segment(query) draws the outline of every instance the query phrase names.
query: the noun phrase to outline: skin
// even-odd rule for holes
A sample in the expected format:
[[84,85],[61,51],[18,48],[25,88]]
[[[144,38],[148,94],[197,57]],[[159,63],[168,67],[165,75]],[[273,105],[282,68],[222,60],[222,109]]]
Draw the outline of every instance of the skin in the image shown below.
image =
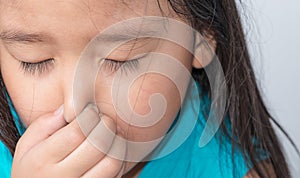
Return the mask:
[[[118,177],[129,171],[137,163],[125,162],[111,158],[98,150],[88,141],[79,128],[74,111],[72,97],[72,80],[74,76],[75,68],[81,53],[90,40],[102,30],[119,21],[143,15],[162,16],[161,12],[155,0],[147,3],[140,1],[124,3],[117,1],[88,1],[90,2],[75,0],[46,1],[31,0],[15,1],[3,0],[0,5],[0,33],[15,31],[22,32],[26,34],[42,34],[47,36],[38,42],[9,40],[1,36],[0,47],[0,65],[3,79],[16,110],[27,129],[18,143],[13,162],[12,177],[26,177],[33,173],[38,177]],[[177,113],[180,106],[180,98],[176,87],[168,78],[155,74],[146,74],[137,79],[133,84],[129,93],[129,102],[135,112],[141,114],[147,114],[150,110],[148,103],[149,97],[155,93],[163,94],[167,102],[167,109],[163,118],[156,125],[146,128],[135,127],[121,120],[116,113],[112,103],[112,99],[110,94],[112,82],[114,76],[113,72],[107,69],[103,69],[98,73],[96,89],[96,101],[103,115],[103,120],[110,129],[120,136],[133,141],[148,141],[160,137],[166,133]],[[191,72],[192,64],[197,64],[188,52],[182,48],[166,41],[154,40],[135,43],[130,42],[112,53],[108,58],[118,61],[127,60],[124,56],[130,57],[140,53],[156,51],[168,54],[174,57]],[[20,68],[20,61],[31,63],[41,62],[51,58],[55,59],[48,69],[40,73],[30,74]],[[176,18],[175,13],[170,11],[166,4],[162,3],[161,6],[165,13]],[[140,46],[129,53],[128,46]],[[58,110],[54,113],[60,106],[64,106]]]
[[[68,0],[52,1],[25,0],[19,1],[1,0],[0,5],[0,33],[13,30],[31,34],[40,33],[46,34],[50,37],[45,39],[41,42],[25,42],[4,40],[1,36],[0,47],[0,66],[2,75],[9,94],[19,115],[27,129],[25,133],[18,142],[13,164],[12,177],[30,177],[32,172],[38,177],[119,177],[133,168],[137,163],[119,161],[110,157],[101,152],[88,142],[75,120],[76,116],[74,112],[72,97],[72,80],[74,76],[75,67],[82,51],[91,39],[101,31],[107,27],[122,20],[145,15],[162,16],[156,1],[149,1],[147,5],[144,1],[134,1],[121,3],[117,0],[107,1],[90,1]],[[179,97],[178,92],[173,83],[164,77],[156,74],[147,74],[135,81],[129,93],[129,104],[134,107],[134,112],[141,114],[148,113],[150,109],[147,102],[153,93],[160,93],[164,95],[167,102],[167,110],[165,115],[157,125],[147,128],[135,127],[121,120],[114,109],[110,92],[114,75],[108,70],[101,70],[97,78],[96,93],[96,101],[104,116],[103,120],[112,131],[128,140],[139,141],[148,141],[160,137],[166,132],[176,115],[180,105],[180,100],[173,100]],[[130,43],[113,52],[109,57],[117,61],[127,60],[132,56],[140,53],[157,51],[168,54],[174,57],[190,71],[192,66],[199,68],[203,67],[187,51],[169,42],[158,40],[151,40],[137,44],[141,48],[136,48],[129,53],[127,49],[134,44]],[[54,62],[50,69],[38,75],[31,75],[20,69],[20,61],[33,63],[43,61],[54,57]],[[161,7],[168,16],[180,20],[166,3],[161,1]],[[130,177],[137,176],[144,164],[140,164],[126,175]],[[215,48],[216,44],[210,37],[207,41]],[[246,177],[256,177],[255,172],[250,171]],[[54,113],[60,106],[64,107]]]
[[[144,165],[130,162],[125,162],[111,158],[98,150],[87,141],[78,125],[74,120],[76,115],[72,106],[72,79],[74,75],[75,66],[82,51],[89,41],[102,30],[111,25],[122,20],[145,15],[162,16],[156,1],[149,1],[147,5],[144,1],[134,1],[121,3],[115,0],[109,1],[94,1],[64,0],[56,1],[44,0],[43,2],[35,0],[27,0],[17,1],[1,0],[0,5],[0,32],[15,30],[27,33],[42,33],[50,36],[42,42],[34,43],[30,42],[26,43],[0,39],[0,66],[2,75],[9,94],[19,115],[27,130],[18,142],[14,157],[12,177],[31,177],[34,171],[36,177],[119,177],[132,169],[125,177],[136,177]],[[114,76],[110,71],[102,70],[97,78],[96,95],[98,106],[104,116],[103,120],[110,129],[126,139],[136,141],[147,141],[162,136],[169,127],[178,111],[180,101],[173,98],[179,98],[177,90],[173,83],[160,75],[148,74],[135,81],[130,91],[129,98],[129,103],[136,106],[133,111],[142,114],[149,112],[148,100],[152,93],[162,93],[167,101],[167,106],[166,116],[155,126],[148,128],[141,128],[132,126],[120,119],[114,109],[110,95],[112,80]],[[109,57],[117,61],[126,60],[124,56],[130,57],[140,53],[156,51],[171,55],[177,59],[190,71],[192,66],[199,68],[203,66],[196,60],[191,58],[190,54],[180,47],[165,41],[151,40],[140,44],[141,48],[137,48],[130,53],[126,49],[134,44],[130,43],[113,52]],[[31,75],[20,69],[20,61],[31,62],[31,63],[43,61],[50,58],[54,58],[54,64],[50,69],[38,75]],[[166,3],[161,1],[161,7],[164,13],[173,18],[180,20]],[[245,177],[257,177],[256,171],[251,170]],[[207,40],[214,49],[216,45],[211,36]],[[60,106],[64,107],[54,113]]]

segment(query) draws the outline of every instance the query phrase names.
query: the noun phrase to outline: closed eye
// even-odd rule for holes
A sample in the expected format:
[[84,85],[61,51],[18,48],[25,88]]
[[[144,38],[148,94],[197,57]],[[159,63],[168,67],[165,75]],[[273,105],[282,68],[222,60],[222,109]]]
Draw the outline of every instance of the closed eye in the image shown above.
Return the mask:
[[139,59],[134,59],[123,61],[122,61],[111,59],[106,58],[105,60],[104,58],[104,64],[106,69],[109,69],[109,71],[114,72],[115,72],[121,68],[122,66],[123,70],[125,69],[128,70],[132,70],[136,69],[137,66],[139,61],[137,60]]
[[138,55],[140,56],[129,60],[118,60],[109,58],[105,58],[103,62],[102,66],[104,70],[110,72],[110,74],[112,74],[116,72],[120,69],[122,73],[128,74],[126,73],[131,72],[137,70],[139,66],[138,66],[141,59],[145,57],[148,54],[144,54],[142,55]]
[[48,59],[43,61],[32,63],[28,62],[20,61],[20,67],[24,72],[25,74],[29,74],[34,76],[35,75],[40,75],[46,72],[49,72],[50,70],[54,65],[55,60],[54,58],[50,58]]

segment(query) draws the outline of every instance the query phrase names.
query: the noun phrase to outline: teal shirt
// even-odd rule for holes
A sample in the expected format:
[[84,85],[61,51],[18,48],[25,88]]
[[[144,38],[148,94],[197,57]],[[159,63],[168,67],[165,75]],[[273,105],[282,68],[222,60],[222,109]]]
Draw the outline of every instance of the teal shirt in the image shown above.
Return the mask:
[[[0,142],[0,178],[9,178],[10,176],[11,169],[12,165],[12,161],[13,159],[11,154],[9,150],[4,144],[1,140]],[[20,120],[15,110],[9,97],[7,95],[7,98],[10,108],[12,115],[16,124],[18,130],[21,135],[25,132],[25,128],[20,122]]]
[[10,176],[11,169],[12,163],[12,157],[9,151],[5,145],[4,145],[2,141],[0,141],[0,155],[1,153],[0,158],[0,177],[3,178],[9,178]]
[[[208,144],[201,148],[198,145],[200,137],[206,122],[204,115],[203,109],[200,110],[197,120],[187,138],[185,138],[184,142],[178,146],[171,153],[167,154],[170,147],[173,147],[182,134],[183,130],[187,127],[186,122],[182,122],[178,121],[178,115],[170,130],[171,134],[163,140],[159,146],[154,152],[152,156],[153,160],[149,161],[145,166],[138,178],[162,177],[189,178],[199,177],[208,178],[217,178],[244,177],[249,170],[240,150],[237,146],[234,154],[234,164],[231,160],[232,152],[231,148],[232,146],[230,140],[224,137],[220,130],[216,134]],[[9,151],[4,144],[0,142],[0,178],[6,178],[10,177],[12,161],[12,157]],[[182,114],[181,120],[193,118],[193,96],[191,95],[184,103],[184,109],[180,109]],[[19,131],[22,135],[24,133],[25,129],[20,123],[19,117],[10,103],[11,110]],[[209,102],[201,100],[200,107],[205,108]],[[222,142],[221,144],[220,137],[222,137]],[[234,170],[233,168],[235,164],[236,168]]]

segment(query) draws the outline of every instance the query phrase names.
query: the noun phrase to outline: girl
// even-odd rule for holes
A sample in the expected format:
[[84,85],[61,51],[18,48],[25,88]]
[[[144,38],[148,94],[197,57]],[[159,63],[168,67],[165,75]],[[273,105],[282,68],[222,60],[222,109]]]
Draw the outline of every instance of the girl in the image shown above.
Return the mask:
[[[271,121],[275,122],[268,112],[261,97],[256,83],[235,1],[231,0],[215,1],[178,0],[162,1],[84,1],[74,0],[46,1],[30,0],[17,1],[4,0],[0,2],[0,21],[1,111],[0,129],[1,143],[1,177],[14,177],[118,177],[122,176],[158,177],[291,177],[279,142],[271,125]],[[81,95],[82,91],[77,92],[78,87],[72,88],[74,76],[78,75],[78,59],[82,53],[81,61],[86,61],[84,55],[90,56],[88,42],[100,32],[112,25],[121,21],[142,16],[161,16],[175,19],[192,27],[202,34],[204,41],[196,44],[206,46],[216,54],[224,72],[227,94],[225,110],[226,114],[218,131],[208,143],[199,147],[198,142],[205,125],[213,92],[209,85],[209,75],[204,71],[218,59],[205,50],[201,50],[201,59],[194,58],[189,51],[169,41],[152,38],[137,38],[126,42],[103,59],[95,84],[95,99],[97,107],[81,107],[76,110],[76,100],[74,105],[74,93]],[[164,96],[166,104],[165,112],[155,124],[145,127],[122,120],[120,111],[127,103],[115,106],[114,101],[113,85],[118,75],[118,69],[138,70],[146,59],[139,60],[138,54],[147,54],[153,52],[167,54],[173,58],[191,74],[196,82],[201,100],[201,105],[193,105],[193,99],[197,98],[193,92],[187,94],[184,103],[181,97],[181,91],[169,79],[154,73],[140,76],[131,86],[128,96],[128,104],[133,106],[133,112],[143,115],[152,111],[147,102],[154,93],[159,93]],[[189,118],[195,106],[199,111],[196,124],[182,143],[168,154],[153,160],[152,155],[159,155],[178,132],[184,134],[176,123],[184,124],[175,116],[182,114],[182,119]],[[134,153],[128,146],[116,141],[115,136],[108,138],[109,130],[116,134],[118,138],[125,138],[130,142],[150,142],[170,133],[174,135],[158,143],[152,145],[136,159],[119,159],[126,154]],[[107,41],[124,39],[124,32],[129,33],[128,30],[118,29]],[[99,128],[92,113],[101,114],[101,119],[109,129]],[[130,28],[138,37],[144,23]],[[181,76],[182,72],[165,65],[163,69],[172,71]],[[109,46],[104,35],[101,46]],[[195,38],[184,37],[187,42],[197,41]],[[127,81],[120,80],[117,86],[121,86]],[[115,157],[111,154],[115,151],[121,156]],[[119,94],[126,91],[118,88]],[[81,79],[74,82],[87,82]],[[177,36],[187,35],[182,32]],[[149,161],[143,164],[142,159]]]

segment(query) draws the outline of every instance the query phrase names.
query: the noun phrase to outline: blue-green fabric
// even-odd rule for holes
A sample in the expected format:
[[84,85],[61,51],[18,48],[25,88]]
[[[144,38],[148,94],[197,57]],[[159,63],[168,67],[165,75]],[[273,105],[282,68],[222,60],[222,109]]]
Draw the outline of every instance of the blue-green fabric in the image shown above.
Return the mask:
[[[201,177],[206,178],[220,178],[241,177],[245,176],[249,169],[246,164],[241,152],[239,149],[235,149],[234,158],[234,163],[236,167],[235,171],[233,171],[233,164],[231,160],[231,142],[221,134],[220,130],[208,144],[201,148],[198,145],[200,137],[206,122],[205,115],[203,111],[209,104],[208,100],[201,100],[199,114],[192,130],[185,140],[178,148],[162,158],[156,159],[148,162],[139,176],[139,178],[167,177],[184,178],[196,178]],[[11,166],[12,162],[12,157],[9,151],[1,141],[0,144],[0,178],[6,178],[10,177]],[[179,123],[170,136],[162,141],[159,147],[155,150],[153,158],[161,157],[168,146],[172,145],[171,140],[178,140],[186,122],[178,122],[178,115],[175,121]],[[190,94],[190,98],[186,99],[184,103],[184,108],[180,112],[182,115],[181,119],[192,119],[194,116],[194,96]],[[25,129],[22,125],[18,116],[10,102],[11,111],[19,130],[20,134],[24,133]]]
[[[12,156],[9,150],[0,139],[0,178],[9,178],[10,176],[11,169],[12,163]],[[8,95],[6,96],[8,101],[13,118],[16,124],[18,130],[21,135],[24,133],[25,129],[25,128],[22,124],[16,112]],[[1,129],[0,131],[1,133]]]
[[11,154],[7,148],[3,143],[4,142],[0,141],[0,177],[3,178],[9,178],[10,176],[11,169],[12,163],[12,158]]

